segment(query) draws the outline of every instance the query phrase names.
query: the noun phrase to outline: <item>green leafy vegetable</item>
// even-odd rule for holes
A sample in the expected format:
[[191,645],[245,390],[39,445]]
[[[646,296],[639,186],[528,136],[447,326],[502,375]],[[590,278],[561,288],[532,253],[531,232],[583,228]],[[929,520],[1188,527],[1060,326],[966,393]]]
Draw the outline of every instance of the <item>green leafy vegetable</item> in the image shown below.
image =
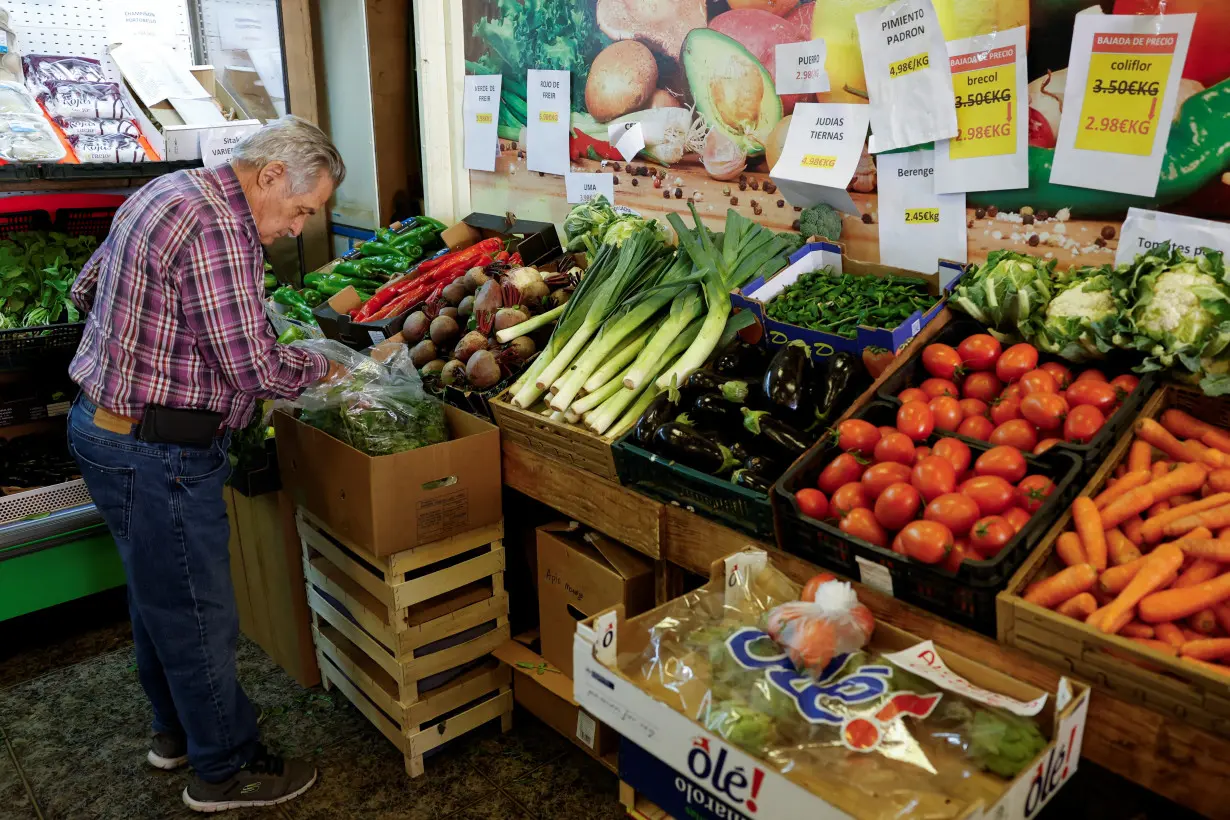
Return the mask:
[[0,330],[80,321],[79,312],[71,301],[70,292],[73,282],[98,245],[97,239],[91,236],[73,237],[62,233],[46,231],[17,232],[0,241]]
[[827,204],[821,203],[804,209],[800,215],[800,236],[805,237],[819,236],[835,242],[840,238],[842,231],[842,223],[841,214]]
[[985,263],[966,273],[950,300],[953,307],[968,314],[987,326],[989,331],[1002,341],[1017,341],[1028,337],[1031,317],[1045,309],[1053,295],[1052,273],[1055,264],[1054,260],[1044,260],[1008,250],[999,250],[989,254]]
[[1095,268],[1088,267],[1075,269],[1058,278],[1053,297],[1042,313],[1035,312],[1032,318],[1036,326],[1031,329],[1030,339],[1042,350],[1075,362],[1103,358],[1111,348],[1115,328],[1123,307],[1115,293],[1112,267],[1106,265]]

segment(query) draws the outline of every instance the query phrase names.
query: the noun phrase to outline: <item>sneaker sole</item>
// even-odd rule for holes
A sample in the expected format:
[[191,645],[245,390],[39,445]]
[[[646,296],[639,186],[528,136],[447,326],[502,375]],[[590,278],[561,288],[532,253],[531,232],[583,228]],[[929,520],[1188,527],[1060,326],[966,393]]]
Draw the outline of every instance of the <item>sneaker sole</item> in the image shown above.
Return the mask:
[[161,756],[150,750],[147,755],[147,761],[151,766],[164,771],[170,771],[178,769],[187,764],[188,760],[188,755],[170,758]]
[[311,780],[295,791],[277,798],[268,800],[242,801],[208,802],[195,801],[190,795],[186,786],[182,796],[183,801],[187,807],[194,811],[205,813],[215,813],[240,808],[271,806],[287,802],[298,797],[310,789],[318,779],[318,772],[314,771]]

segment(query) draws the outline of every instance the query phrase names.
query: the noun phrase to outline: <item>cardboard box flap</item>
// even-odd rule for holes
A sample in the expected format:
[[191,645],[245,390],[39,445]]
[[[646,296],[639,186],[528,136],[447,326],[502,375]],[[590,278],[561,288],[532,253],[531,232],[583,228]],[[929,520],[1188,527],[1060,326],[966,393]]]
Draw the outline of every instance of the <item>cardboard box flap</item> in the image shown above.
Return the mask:
[[573,693],[573,681],[559,669],[545,661],[543,657],[517,639],[512,639],[495,648],[492,653],[496,658],[510,666],[515,673],[530,676],[539,684],[558,697],[569,702],[573,706],[577,706]]
[[594,547],[607,564],[625,580],[630,580],[653,571],[652,562],[644,555],[597,532],[588,532],[583,536],[585,541]]

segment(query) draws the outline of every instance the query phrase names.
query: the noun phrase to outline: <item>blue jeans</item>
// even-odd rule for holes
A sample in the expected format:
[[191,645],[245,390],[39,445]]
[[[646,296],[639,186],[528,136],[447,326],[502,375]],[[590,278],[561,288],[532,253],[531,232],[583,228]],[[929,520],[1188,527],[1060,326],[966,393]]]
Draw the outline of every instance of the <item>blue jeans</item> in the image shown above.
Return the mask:
[[69,445],[92,497],[113,536],[125,568],[139,678],[154,710],[154,731],[186,736],[189,759],[199,777],[212,783],[227,779],[251,759],[258,737],[256,714],[236,678],[236,650],[239,622],[229,563],[229,523],[222,490],[230,471],[226,437],[217,439],[209,449],[140,442],[133,433],[119,434],[93,424],[94,404],[83,395],[76,401],[69,417]]

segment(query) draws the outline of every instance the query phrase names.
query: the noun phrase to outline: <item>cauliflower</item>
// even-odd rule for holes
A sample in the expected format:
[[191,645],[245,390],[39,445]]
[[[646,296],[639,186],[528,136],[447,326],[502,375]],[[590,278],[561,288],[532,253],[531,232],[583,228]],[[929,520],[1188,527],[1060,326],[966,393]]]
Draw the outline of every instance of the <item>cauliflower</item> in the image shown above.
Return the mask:
[[1104,266],[1100,268],[1080,268],[1066,275],[1058,285],[1056,293],[1039,320],[1036,316],[1030,328],[1032,339],[1039,348],[1072,361],[1081,361],[1091,358],[1102,358],[1110,346],[1114,324],[1118,321],[1120,306],[1114,292],[1110,267]]
[[1033,323],[1037,321],[1052,298],[1053,285],[1051,280],[1055,263],[1012,251],[1000,250],[989,254],[985,263],[973,266],[961,279],[950,300],[950,305],[988,326],[989,332],[1001,341],[1015,341],[1031,335]]
[[1179,268],[1173,268],[1163,273],[1154,281],[1151,297],[1137,319],[1137,329],[1154,340],[1165,341],[1168,335],[1185,344],[1195,344],[1214,322],[1213,316],[1202,304],[1203,297],[1226,300],[1226,293],[1217,280],[1206,274],[1197,272],[1194,263],[1185,263]]

